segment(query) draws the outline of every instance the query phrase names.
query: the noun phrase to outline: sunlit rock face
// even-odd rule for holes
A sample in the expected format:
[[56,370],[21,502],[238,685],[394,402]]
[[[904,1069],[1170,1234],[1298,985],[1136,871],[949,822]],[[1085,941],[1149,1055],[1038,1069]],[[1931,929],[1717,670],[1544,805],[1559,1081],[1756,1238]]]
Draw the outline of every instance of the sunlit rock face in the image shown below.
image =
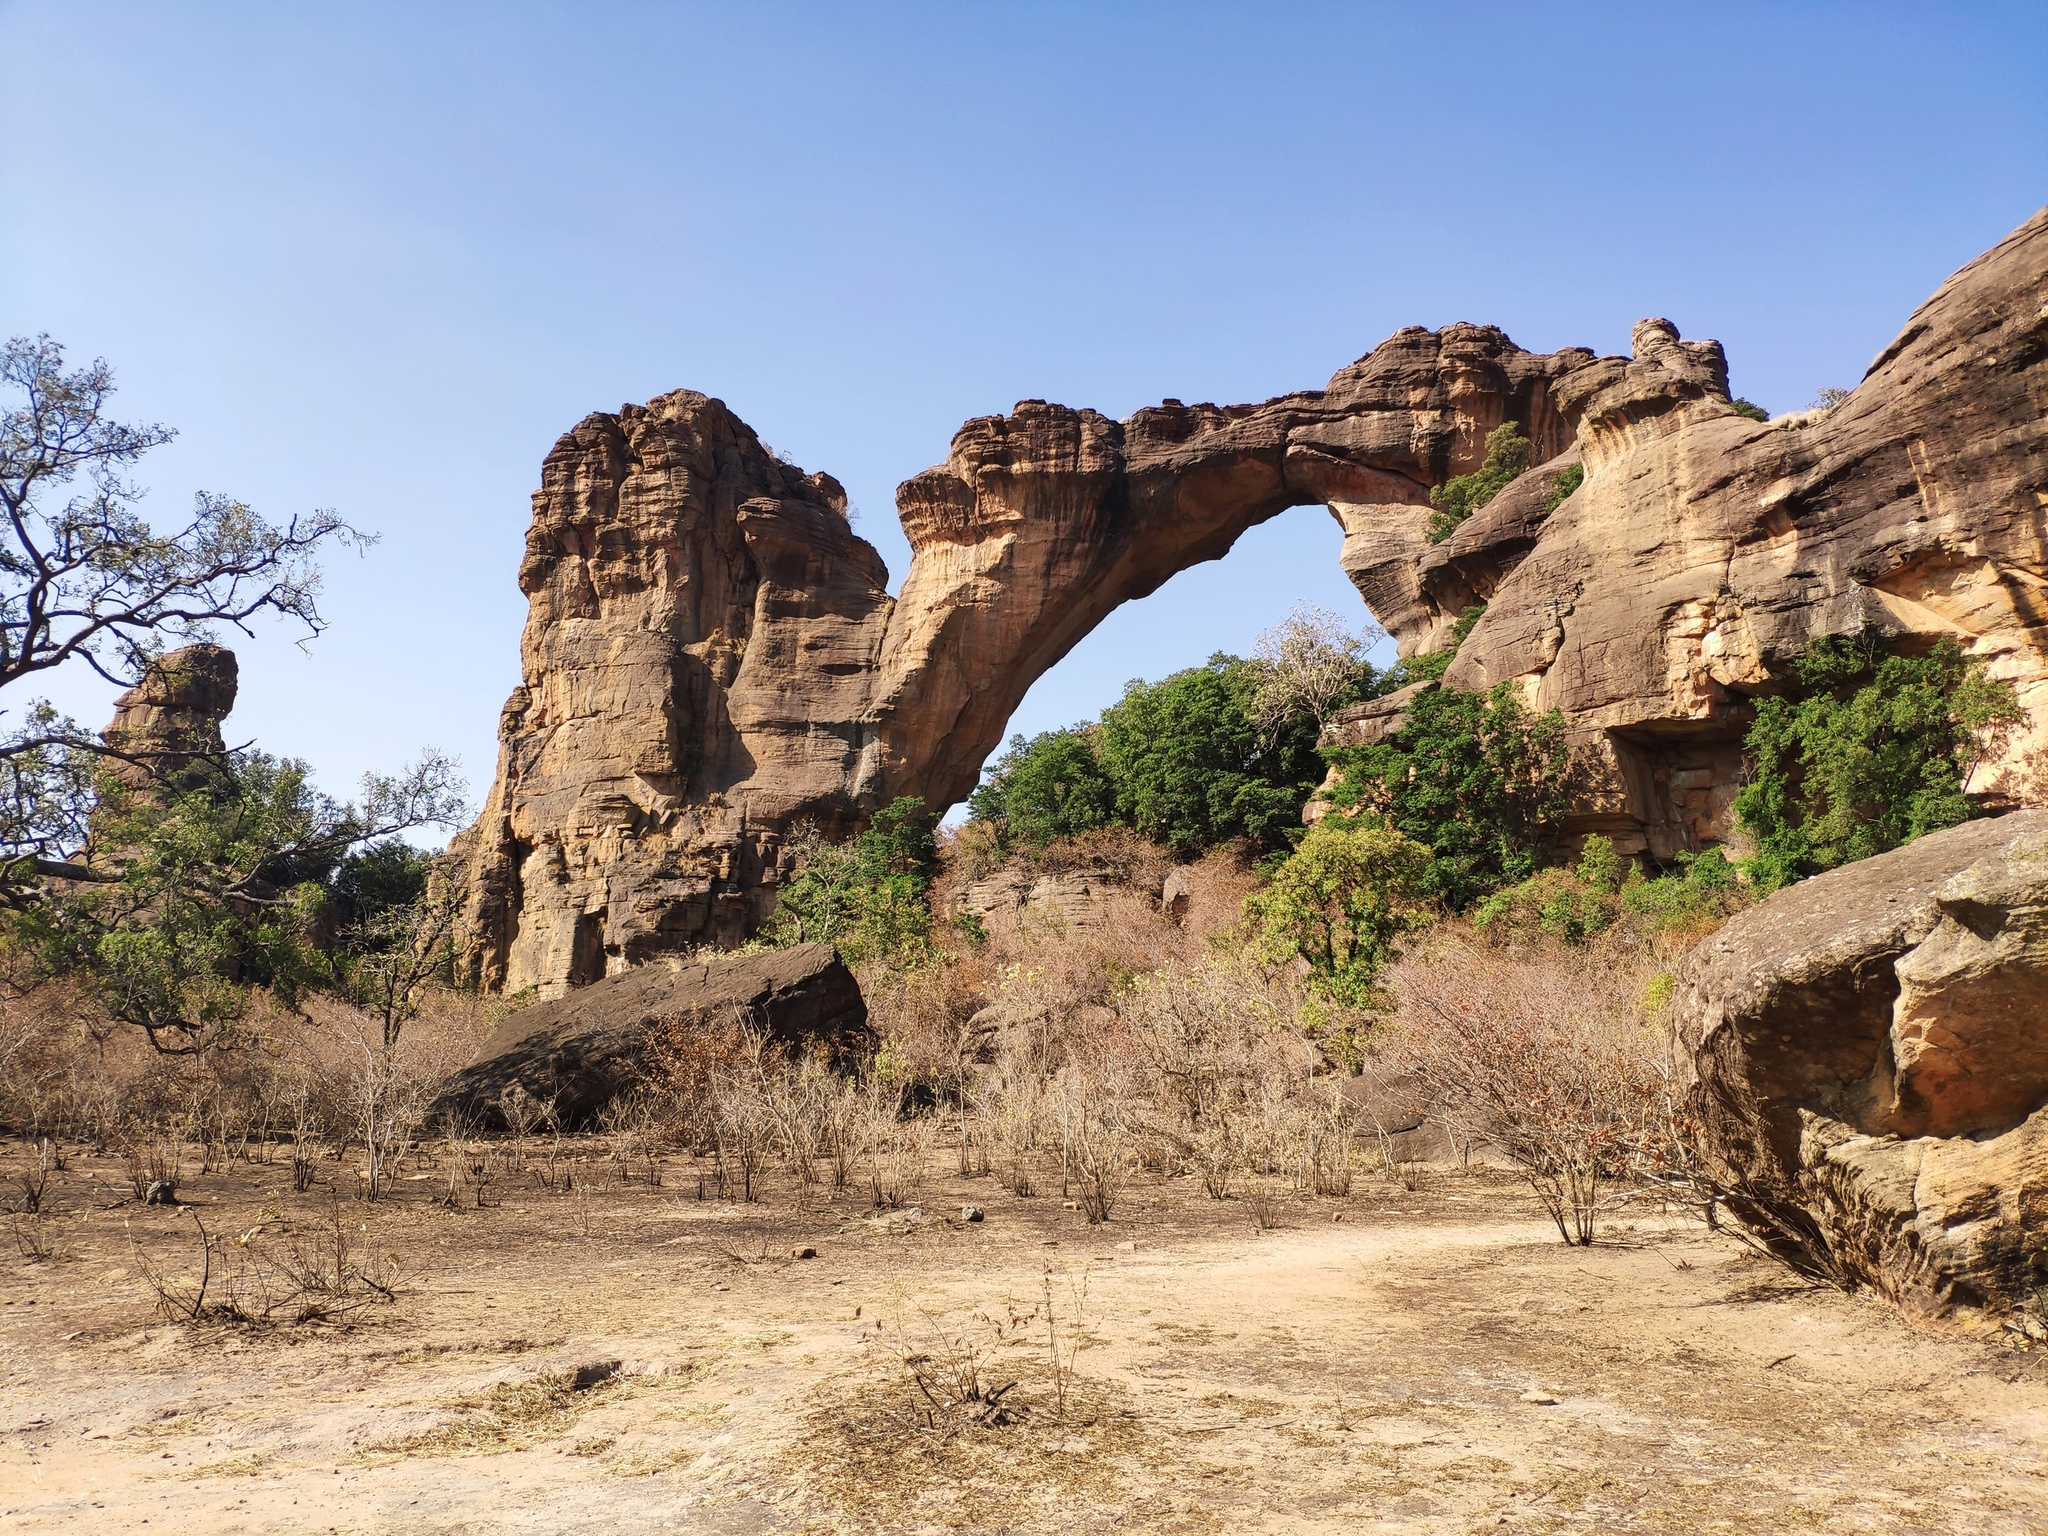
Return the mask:
[[2048,1236],[2048,936],[2048,811],[2030,810],[1949,829],[1791,886],[1729,922],[1686,958],[1674,989],[1678,1088],[1702,1138],[1705,1160],[1738,1216],[1842,1278],[1871,1286],[1917,1312],[2012,1311],[2040,1295]]
[[168,780],[175,783],[180,770],[221,757],[226,749],[221,726],[236,704],[239,664],[234,651],[212,643],[198,643],[167,652],[153,662],[139,682],[116,699],[115,714],[101,735],[115,755],[107,760],[107,771],[131,789],[148,791]]
[[[1719,344],[1684,341],[1668,320],[1637,324],[1630,358],[1526,353],[1490,326],[1402,330],[1318,390],[1233,407],[1168,401],[1122,420],[1034,400],[961,427],[945,462],[903,483],[897,504],[914,559],[896,599],[878,554],[847,527],[838,483],[779,462],[720,402],[685,391],[583,421],[546,459],[520,579],[531,606],[487,808],[461,841],[469,872],[468,964],[487,987],[557,991],[671,950],[739,940],[772,909],[786,834],[806,822],[840,834],[898,794],[947,805],[965,797],[1027,688],[1103,618],[1291,505],[1324,504],[1344,529],[1343,568],[1407,655],[1447,647],[1460,614],[1486,604],[1444,681],[1465,688],[1507,681],[1569,719],[1582,779],[1573,824],[1660,857],[1728,837],[1749,708],[1814,636],[1873,626],[1902,637],[1952,636],[2017,686],[2033,725],[1970,786],[1999,804],[2037,803],[2048,690],[2043,624],[2048,324],[2048,221],[2039,216],[1943,285],[1844,403],[1824,415],[1757,423],[1733,412]],[[1511,419],[1532,439],[1539,464],[1440,545],[1428,541],[1428,489],[1479,466],[1487,432]],[[1367,738],[1399,720],[1385,705],[1333,726],[1334,740]],[[1585,483],[1552,509],[1555,477],[1576,462]]]

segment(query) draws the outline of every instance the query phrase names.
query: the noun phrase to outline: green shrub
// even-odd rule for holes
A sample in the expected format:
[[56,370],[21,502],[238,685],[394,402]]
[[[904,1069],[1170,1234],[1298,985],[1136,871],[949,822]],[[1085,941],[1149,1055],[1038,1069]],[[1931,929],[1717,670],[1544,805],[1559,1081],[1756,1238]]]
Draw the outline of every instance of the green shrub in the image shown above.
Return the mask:
[[1254,725],[1253,708],[1260,678],[1238,658],[1217,654],[1202,667],[1185,670],[1155,684],[1130,683],[1122,700],[1101,715],[1098,756],[1115,790],[1118,817],[1141,834],[1183,858],[1240,837],[1261,849],[1280,849],[1299,824],[1300,810],[1322,777],[1315,720],[1307,714],[1294,715],[1269,734]]
[[1544,504],[1544,511],[1548,513],[1554,511],[1580,487],[1584,479],[1584,466],[1575,464],[1560,472],[1553,482]]
[[1826,869],[1896,848],[1927,832],[1955,825],[1979,813],[1963,791],[1973,767],[2000,749],[2011,728],[2024,719],[2010,684],[1984,678],[1981,662],[1965,657],[1952,641],[1943,640],[1923,657],[1884,654],[1877,636],[1865,635],[1816,639],[1795,665],[1795,687],[1789,695],[1762,699],[1745,742],[1751,778],[1736,800],[1737,817],[1758,846],[1747,872],[1764,893]]
[[1462,645],[1486,610],[1485,603],[1467,607],[1453,626],[1453,642],[1451,646],[1428,654],[1400,661],[1377,681],[1377,693],[1390,692],[1418,681],[1434,681],[1440,679],[1448,669]]
[[1427,894],[1459,912],[1492,891],[1532,876],[1555,841],[1557,824],[1567,807],[1569,759],[1563,716],[1556,709],[1535,717],[1523,706],[1510,683],[1482,693],[1442,687],[1422,693],[1410,704],[1401,727],[1389,740],[1369,747],[1337,749],[1327,754],[1343,776],[1329,799],[1344,814],[1372,813],[1432,852]]
[[395,909],[417,903],[426,893],[437,855],[415,847],[396,836],[369,845],[342,858],[329,885],[336,918],[344,930],[369,924]]
[[901,797],[874,815],[867,828],[846,843],[830,844],[811,834],[794,839],[798,872],[780,886],[778,905],[762,934],[769,944],[782,945],[822,941],[834,943],[849,966],[874,961],[892,964],[912,964],[931,952],[928,892],[936,864],[935,815],[916,797]]
[[1028,740],[1020,734],[1012,737],[1008,751],[992,766],[988,778],[969,798],[970,814],[977,820],[1002,823],[1005,837],[1035,848],[1109,824],[1117,815],[1116,789],[1095,752],[1088,727],[1042,733]]
[[1595,833],[1585,838],[1579,864],[1548,869],[1488,897],[1473,912],[1476,927],[1507,932],[1540,930],[1568,943],[1577,943],[1621,923],[1646,934],[1691,929],[1725,916],[1744,899],[1736,869],[1718,847],[1698,855],[1680,854],[1671,869],[1650,877],[1617,853],[1611,840]]
[[1731,403],[1736,414],[1755,421],[1762,422],[1770,420],[1769,412],[1748,399],[1737,397]]
[[1429,541],[1437,544],[1449,538],[1459,525],[1491,500],[1497,493],[1531,466],[1534,445],[1519,433],[1519,423],[1510,421],[1491,431],[1485,441],[1485,455],[1480,468],[1466,475],[1455,477],[1429,492],[1429,502],[1435,511],[1429,526]]
[[394,844],[393,833],[462,815],[459,784],[446,761],[429,756],[400,779],[366,778],[361,804],[342,804],[314,789],[305,763],[246,749],[204,759],[182,775],[138,787],[103,773],[93,823],[96,848],[93,879],[68,881],[7,914],[0,936],[34,974],[72,976],[116,1022],[136,1026],[162,1052],[193,1055],[241,1038],[256,987],[266,987],[279,1004],[295,1008],[301,995],[347,974],[335,951],[337,905],[346,902],[342,946],[364,938],[366,929],[397,930],[378,922],[418,903],[430,857]]
[[1394,956],[1397,940],[1428,917],[1430,850],[1383,823],[1327,816],[1305,835],[1296,850],[1275,870],[1268,883],[1247,897],[1243,908],[1264,957],[1274,962],[1305,961],[1313,990],[1344,1007],[1371,1008],[1378,1004],[1377,975]]

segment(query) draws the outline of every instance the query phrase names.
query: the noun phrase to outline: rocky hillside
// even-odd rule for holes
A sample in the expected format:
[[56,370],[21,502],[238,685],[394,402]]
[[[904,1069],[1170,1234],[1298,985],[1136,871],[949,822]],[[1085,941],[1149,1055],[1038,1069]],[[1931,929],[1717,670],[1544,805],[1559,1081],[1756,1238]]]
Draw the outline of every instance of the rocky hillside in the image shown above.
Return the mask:
[[[943,805],[964,797],[1028,687],[1108,613],[1292,505],[1325,504],[1345,529],[1343,567],[1407,655],[1447,648],[1461,613],[1487,604],[1443,680],[1452,687],[1517,682],[1531,703],[1565,711],[1584,772],[1575,823],[1662,856],[1726,836],[1749,698],[1776,687],[1811,638],[1873,626],[1899,636],[1953,637],[2016,685],[2033,725],[1970,787],[2009,805],[2048,796],[2035,763],[2048,718],[2047,591],[2048,213],[1951,278],[1834,410],[1759,424],[1733,410],[1719,344],[1682,341],[1669,321],[1640,322],[1630,358],[1525,353],[1495,328],[1404,329],[1318,390],[1244,406],[1161,404],[1122,421],[1035,400],[961,428],[946,461],[898,489],[913,564],[896,599],[880,557],[848,527],[837,482],[781,463],[721,402],[685,390],[584,420],[545,460],[520,580],[530,602],[520,684],[504,709],[499,766],[483,816],[460,843],[469,863],[468,966],[485,987],[556,991],[678,948],[739,939],[772,908],[786,832],[805,822],[840,832],[899,794]],[[1490,430],[1516,420],[1542,461],[1442,543],[1430,543],[1428,490],[1479,465]],[[1351,741],[1385,730],[1403,702],[1396,694],[1335,728]],[[1578,462],[1584,484],[1548,508],[1560,470]]]

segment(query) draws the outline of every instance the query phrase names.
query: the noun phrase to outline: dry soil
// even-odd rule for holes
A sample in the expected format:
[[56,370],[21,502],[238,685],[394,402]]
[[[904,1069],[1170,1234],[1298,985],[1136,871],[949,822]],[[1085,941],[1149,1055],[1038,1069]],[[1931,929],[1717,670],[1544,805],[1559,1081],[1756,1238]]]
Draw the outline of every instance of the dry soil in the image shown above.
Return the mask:
[[[43,1231],[56,1256],[0,1264],[0,1529],[10,1532],[407,1532],[1189,1531],[1196,1532],[1762,1531],[2023,1533],[2048,1529],[2048,1371],[2017,1336],[1938,1333],[1866,1300],[1806,1286],[1722,1236],[1649,1212],[1591,1249],[1566,1248],[1523,1191],[1501,1174],[1440,1170],[1360,1183],[1348,1199],[1283,1200],[1275,1229],[1258,1230],[1245,1200],[1209,1201],[1191,1180],[1139,1180],[1107,1226],[1091,1227],[1053,1191],[1022,1200],[983,1178],[933,1172],[913,1213],[876,1214],[856,1189],[799,1206],[779,1183],[756,1204],[699,1197],[700,1162],[671,1160],[659,1187],[618,1180],[589,1146],[576,1193],[510,1181],[497,1208],[443,1209],[441,1170],[408,1165],[391,1201],[351,1201],[354,1173],[329,1161],[315,1189],[292,1194],[283,1162],[236,1164],[184,1184],[185,1210],[138,1205],[117,1160],[80,1155],[52,1183]],[[255,1245],[331,1239],[337,1214],[359,1253],[398,1257],[400,1294],[347,1320],[264,1326],[164,1321],[147,1275],[196,1276],[199,1225]],[[994,1410],[957,1407],[947,1380],[998,1395]]]

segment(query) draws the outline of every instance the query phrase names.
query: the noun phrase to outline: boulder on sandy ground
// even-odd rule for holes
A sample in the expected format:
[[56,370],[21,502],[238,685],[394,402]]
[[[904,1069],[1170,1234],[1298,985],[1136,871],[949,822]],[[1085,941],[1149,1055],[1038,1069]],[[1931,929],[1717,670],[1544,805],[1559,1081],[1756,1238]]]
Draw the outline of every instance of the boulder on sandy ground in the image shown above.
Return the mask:
[[1911,1310],[1931,1314],[2038,1307],[2048,1287],[2048,812],[2028,811],[1966,824],[1797,884],[1736,917],[1686,959],[1674,996],[1681,1088],[1701,1131],[1710,1173],[1732,1191],[1729,1204],[1752,1225],[1838,1278],[1870,1285]]
[[502,1100],[515,1086],[553,1109],[564,1125],[586,1125],[610,1100],[644,1080],[655,1044],[680,1026],[712,1025],[735,1015],[773,1040],[802,1048],[818,1041],[841,1057],[867,1036],[867,1011],[858,983],[830,944],[816,943],[773,951],[725,955],[672,967],[657,962],[518,1010],[487,1040],[474,1061],[447,1083],[429,1113],[437,1119],[454,1115],[487,1129],[503,1126]]

